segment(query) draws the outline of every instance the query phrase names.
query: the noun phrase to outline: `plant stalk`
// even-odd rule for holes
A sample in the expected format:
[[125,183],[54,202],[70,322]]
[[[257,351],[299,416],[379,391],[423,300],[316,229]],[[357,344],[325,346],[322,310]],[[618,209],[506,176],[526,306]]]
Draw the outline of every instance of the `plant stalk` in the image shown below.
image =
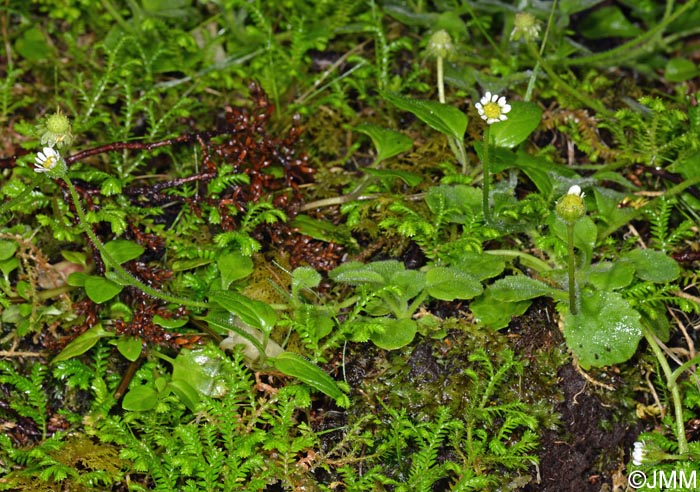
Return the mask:
[[205,309],[209,307],[207,303],[172,296],[149,286],[125,270],[111,255],[107,250],[104,245],[91,228],[81,204],[79,196],[71,180],[66,175],[63,178],[68,187],[70,193],[83,229],[100,253],[103,259],[117,274],[120,280],[127,284],[137,288],[149,295],[167,302],[186,306],[199,309]]
[[686,455],[690,452],[685,432],[682,402],[679,388],[676,380],[677,376],[672,371],[664,354],[656,340],[654,335],[647,326],[642,325],[643,333],[649,345],[661,366],[667,381],[667,386],[671,393],[674,409],[676,428],[676,436],[678,444],[679,454]]
[[483,197],[482,204],[485,224],[491,222],[491,215],[489,205],[490,170],[489,167],[489,154],[490,132],[490,125],[487,124],[484,133],[483,167],[483,182],[482,186],[483,192]]
[[569,301],[570,313],[576,316],[577,312],[576,294],[575,263],[574,238],[574,224],[568,223],[567,224],[568,261],[568,279]]

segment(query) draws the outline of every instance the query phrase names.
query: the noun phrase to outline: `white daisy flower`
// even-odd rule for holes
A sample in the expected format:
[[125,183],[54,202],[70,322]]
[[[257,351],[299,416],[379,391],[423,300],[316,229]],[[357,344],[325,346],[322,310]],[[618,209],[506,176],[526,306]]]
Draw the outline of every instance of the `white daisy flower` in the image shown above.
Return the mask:
[[490,125],[507,119],[506,114],[511,111],[511,107],[507,102],[506,98],[490,92],[486,92],[479,102],[475,104],[475,106],[480,116]]
[[42,152],[38,152],[35,161],[36,166],[35,171],[41,173],[48,172],[52,170],[62,159],[60,155],[56,150],[51,147],[44,147]]
[[632,461],[635,466],[640,466],[645,460],[646,455],[645,444],[643,441],[639,442],[639,441],[634,443],[634,447],[632,455]]

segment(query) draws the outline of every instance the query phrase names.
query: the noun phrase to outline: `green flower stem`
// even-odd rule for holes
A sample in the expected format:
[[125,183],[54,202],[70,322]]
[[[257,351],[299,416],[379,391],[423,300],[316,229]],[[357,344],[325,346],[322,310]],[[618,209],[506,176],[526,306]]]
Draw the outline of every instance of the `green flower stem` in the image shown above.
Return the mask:
[[568,260],[568,283],[569,297],[570,311],[573,315],[577,314],[576,294],[575,263],[574,240],[574,224],[567,223]]
[[483,197],[482,204],[484,217],[484,221],[487,223],[491,221],[491,215],[489,205],[489,187],[490,183],[489,160],[490,127],[487,123],[484,133],[483,166],[483,182],[482,186],[483,190]]
[[687,455],[689,451],[688,443],[685,435],[685,431],[682,405],[680,391],[676,381],[677,377],[670,368],[669,364],[654,335],[649,328],[644,325],[642,327],[644,336],[662,368],[667,381],[667,386],[671,393],[674,409],[676,425],[676,436],[678,443],[678,447],[680,455]]
[[445,104],[444,76],[443,57],[441,56],[437,56],[437,81],[439,101],[440,103]]
[[[557,6],[558,0],[553,0],[548,20],[541,44],[538,51],[539,55],[542,56],[547,43],[548,38],[551,26],[553,25],[554,20],[554,16]],[[530,101],[537,77],[539,76],[540,64],[538,60],[533,69],[529,80],[524,99],[526,101]],[[532,49],[538,49],[534,45]],[[532,43],[532,41],[527,41],[528,43]]]
[[611,118],[615,115],[613,112],[604,107],[600,101],[591,96],[587,96],[574,88],[556,74],[551,67],[532,43],[527,43],[528,49],[537,62],[557,86],[569,95],[578,101],[583,105],[592,109],[599,113]]
[[91,228],[81,204],[79,196],[71,180],[66,175],[63,178],[68,187],[77,212],[83,229],[100,253],[105,263],[115,271],[119,277],[120,281],[137,288],[151,296],[175,304],[183,305],[188,307],[205,309],[209,307],[208,303],[172,296],[149,286],[132,275],[128,272],[117,262],[114,259]]

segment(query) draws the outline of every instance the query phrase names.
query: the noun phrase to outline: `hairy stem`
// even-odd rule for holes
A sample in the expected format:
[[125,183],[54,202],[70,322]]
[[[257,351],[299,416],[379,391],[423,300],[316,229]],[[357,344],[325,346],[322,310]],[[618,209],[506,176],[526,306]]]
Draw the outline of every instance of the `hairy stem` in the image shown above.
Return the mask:
[[484,134],[483,167],[483,182],[482,186],[483,190],[483,196],[482,205],[485,223],[491,222],[491,215],[489,205],[489,187],[490,183],[489,160],[489,155],[490,125],[487,124]]
[[654,335],[649,328],[643,325],[642,327],[644,336],[662,368],[667,382],[667,386],[671,393],[673,402],[676,428],[675,431],[678,444],[679,454],[684,455],[689,452],[689,448],[685,432],[683,413],[680,391],[676,380],[667,360]]
[[567,223],[568,262],[568,283],[569,297],[570,311],[573,315],[577,314],[576,292],[575,265],[574,238],[574,224]]
[[120,281],[137,288],[149,295],[167,302],[200,309],[205,309],[209,307],[207,303],[172,296],[149,286],[125,270],[111,255],[107,250],[104,245],[91,228],[81,204],[79,196],[71,180],[65,175],[64,180],[69,190],[81,223],[83,229],[87,234],[94,245],[98,250],[106,264],[116,272]]

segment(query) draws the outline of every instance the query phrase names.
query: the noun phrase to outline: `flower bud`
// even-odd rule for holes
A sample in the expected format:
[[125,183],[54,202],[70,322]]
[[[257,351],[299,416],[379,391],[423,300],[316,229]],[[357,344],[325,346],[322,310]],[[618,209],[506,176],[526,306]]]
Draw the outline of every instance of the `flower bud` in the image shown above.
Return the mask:
[[573,224],[585,215],[586,210],[584,201],[585,193],[583,193],[578,185],[570,186],[569,192],[559,200],[556,205],[556,213],[563,221],[569,224]]
[[448,59],[454,50],[454,45],[451,37],[447,31],[443,30],[439,30],[432,35],[427,46],[427,54],[430,56]]
[[510,36],[510,40],[517,41],[522,38],[527,42],[534,41],[539,38],[540,30],[540,23],[532,14],[525,12],[520,12],[515,15],[514,26]]
[[40,143],[45,146],[61,148],[70,145],[73,141],[73,137],[71,125],[69,119],[59,111],[48,116],[45,121],[40,124],[38,128],[41,133]]

